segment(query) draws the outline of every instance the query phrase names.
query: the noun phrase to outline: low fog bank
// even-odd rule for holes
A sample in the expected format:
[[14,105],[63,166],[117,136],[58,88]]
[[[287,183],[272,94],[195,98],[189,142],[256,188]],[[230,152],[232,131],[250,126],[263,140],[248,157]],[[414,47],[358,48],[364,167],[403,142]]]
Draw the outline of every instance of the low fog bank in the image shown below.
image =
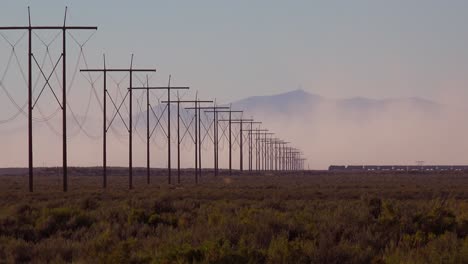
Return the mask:
[[[265,127],[275,132],[276,136],[291,142],[303,151],[311,169],[326,169],[330,164],[343,165],[366,165],[392,164],[413,165],[417,161],[423,161],[427,164],[468,164],[468,140],[464,140],[468,132],[468,120],[464,117],[468,109],[461,104],[457,104],[446,101],[440,104],[415,98],[394,100],[377,100],[369,101],[362,97],[343,100],[314,100],[312,104],[304,100],[299,104],[291,104],[287,107],[277,107],[275,102],[266,110],[265,105],[256,104],[254,99],[243,117],[252,117],[263,122]],[[102,166],[102,156],[101,119],[90,116],[84,126],[89,135],[75,132],[80,130],[73,121],[69,122],[69,166]],[[27,137],[26,120],[19,120],[13,125],[0,125],[0,167],[27,167]],[[52,131],[43,123],[34,123],[34,158],[36,166],[60,166],[62,154],[61,149],[61,137]],[[109,134],[108,141],[108,166],[128,166],[128,136],[123,125],[118,123]],[[153,167],[163,167],[167,165],[167,146],[162,131],[157,130],[158,139],[152,142],[151,160]],[[145,166],[146,158],[146,147],[144,143],[145,125],[140,123],[138,133],[134,133],[134,166]],[[182,151],[182,167],[193,167],[194,151],[192,144],[188,142],[190,135],[187,133]],[[212,167],[213,160],[212,147],[207,141],[203,151],[203,167]],[[224,142],[220,158],[223,167],[227,166],[227,146]],[[234,168],[238,168],[239,154],[237,146],[234,152]],[[172,143],[173,166],[176,167],[176,142]],[[61,131],[61,123],[59,119],[51,121],[57,131]],[[172,135],[176,135],[174,122]]]
[[416,104],[411,100],[394,100],[369,109],[364,107],[347,108],[335,101],[326,101],[312,107],[302,105],[295,109],[290,109],[289,113],[279,113],[271,114],[253,110],[254,115],[265,120],[265,127],[271,127],[280,137],[292,142],[297,147],[304,151],[307,162],[311,169],[326,169],[330,164],[343,165],[376,165],[391,164],[413,165],[417,161],[423,161],[427,164],[468,164],[468,141],[465,137],[468,133],[468,121],[465,117],[466,109],[452,104],[434,105],[426,107]]

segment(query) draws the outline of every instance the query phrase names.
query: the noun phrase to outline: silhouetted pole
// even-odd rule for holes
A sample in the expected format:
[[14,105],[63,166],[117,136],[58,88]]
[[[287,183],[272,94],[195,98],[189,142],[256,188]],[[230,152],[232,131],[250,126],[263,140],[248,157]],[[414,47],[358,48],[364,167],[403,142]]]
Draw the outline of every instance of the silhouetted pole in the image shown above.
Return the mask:
[[288,167],[289,169],[287,170],[292,171],[292,148],[288,148]]
[[172,160],[171,151],[171,116],[170,111],[171,107],[169,102],[171,101],[170,95],[171,75],[169,75],[167,94],[168,102],[167,106],[168,114],[168,118],[167,122],[168,128],[167,134],[168,146],[168,184],[171,184],[172,182],[172,173],[171,158]]
[[263,170],[265,171],[269,170],[269,157],[268,138],[266,138],[270,135],[272,135],[275,133],[269,133],[265,132],[264,134],[263,132],[264,137],[263,142]]
[[129,96],[129,189],[133,189],[133,112],[132,108],[133,102],[132,96],[133,92],[132,93],[133,79],[132,69],[133,67],[133,53],[132,55],[130,67],[130,73],[129,77],[130,83],[130,87],[128,88]]
[[[28,157],[29,172],[28,183],[29,191],[33,192],[34,188],[33,181],[33,149],[32,126],[32,111],[34,107],[32,100],[32,60],[35,59],[32,50],[32,36],[33,30],[62,30],[62,52],[61,56],[62,62],[62,104],[58,103],[62,109],[62,116],[63,122],[62,126],[63,132],[62,130],[63,170],[63,190],[65,193],[68,189],[68,177],[67,154],[67,142],[66,109],[67,105],[66,100],[66,76],[66,32],[69,30],[97,30],[97,27],[88,27],[66,26],[66,22],[67,8],[65,8],[65,13],[63,26],[32,26],[31,23],[30,9],[28,6],[28,26],[0,27],[0,31],[5,30],[28,30]],[[43,75],[42,70],[38,63],[38,67]],[[45,85],[49,84],[47,79]],[[55,70],[55,67],[52,71],[52,74]],[[38,98],[36,100],[37,103]]]
[[266,159],[267,159],[266,156],[266,143],[267,133],[263,133],[264,137],[262,143],[262,158],[263,158],[262,162],[263,170],[265,171],[267,170],[266,165],[267,164]]
[[287,169],[287,161],[286,163],[287,157],[287,146],[283,145],[282,152],[283,152],[282,155],[282,163],[283,171],[287,171],[288,167]]
[[290,157],[291,162],[290,160],[291,163],[291,171],[294,171],[294,154],[295,156],[294,152],[291,152]]
[[[174,101],[174,100],[170,102],[173,103],[177,103],[178,122],[177,129],[177,133],[178,137],[177,142],[178,140],[177,149],[177,166],[178,184],[180,184],[180,180],[181,170],[180,165],[181,161],[180,154],[180,145],[181,141],[180,136],[180,104],[183,103],[209,103],[213,101],[199,100],[180,100],[180,98],[177,99],[179,100]],[[187,109],[195,109],[195,107],[187,107],[189,108],[184,108]],[[166,103],[169,101],[162,101],[162,103]],[[198,173],[198,170],[196,170],[196,173]],[[196,124],[196,119],[195,121],[195,126]],[[195,159],[198,160],[198,157]],[[196,166],[197,168],[197,164],[195,164]],[[197,109],[199,108],[198,106]]]
[[275,170],[274,164],[275,156],[275,141],[274,139],[270,139],[270,166],[270,170],[273,171]]
[[216,176],[218,176],[218,142],[219,138],[218,137],[218,111],[223,111],[227,109],[230,109],[230,107],[222,106],[216,106],[216,104],[213,104],[213,106],[201,107],[199,107],[199,110],[206,110],[203,112],[208,113],[213,113],[213,151],[214,166],[213,168],[215,177]]
[[[63,169],[64,167],[63,176],[63,190],[65,193],[68,189],[68,185],[67,152],[67,120],[66,116],[67,110],[67,104],[66,100],[67,98],[66,93],[67,95],[66,68],[66,30],[64,27],[62,30],[62,42],[63,46],[62,61],[62,103],[63,109],[62,113],[63,119],[62,125],[63,129],[62,137],[63,141],[62,148],[63,146]],[[66,7],[64,22],[64,26],[65,28],[66,21],[67,9]]]
[[243,121],[241,118],[240,123],[240,151],[239,149],[240,155],[240,170],[242,173],[243,169],[243,130],[242,132],[243,128]]
[[[240,137],[239,141],[240,151],[239,149],[240,159],[239,168],[242,173],[243,169],[243,128],[243,124],[246,123],[253,123],[253,119],[244,119],[240,118],[242,119],[231,119],[230,122],[232,124],[234,123],[239,124],[240,131],[239,132]],[[218,120],[221,121],[230,121],[228,120]],[[248,131],[250,130],[246,130],[244,131]]]
[[229,174],[232,175],[232,113],[241,113],[244,111],[238,110],[222,110],[217,112],[225,112],[229,114],[229,119],[227,120],[217,120],[220,121],[226,121],[228,122],[229,134],[228,132],[229,150]]
[[107,90],[107,73],[106,68],[105,55],[103,55],[104,66],[103,77],[103,130],[103,181],[103,188],[107,188],[107,150],[106,152],[107,146],[107,135],[106,131],[107,127],[107,99],[106,101],[107,95],[106,96]]
[[218,176],[218,143],[219,139],[218,132],[218,113],[216,112],[213,113],[214,121],[214,161],[214,172],[215,176]]
[[197,97],[195,100],[195,110],[194,108],[195,125],[194,130],[195,128],[195,181],[197,185],[199,181],[198,168],[198,129],[198,124],[197,120],[198,114],[198,106]]
[[[250,133],[248,134],[249,138],[249,172],[253,171],[252,170],[252,160],[253,162],[252,157],[252,134]],[[251,122],[250,125],[250,131],[252,131],[253,127],[253,122]]]
[[171,75],[169,75],[168,83],[168,87],[136,87],[132,89],[146,89],[148,93],[150,89],[151,90],[167,90],[167,101],[162,101],[166,103],[167,103],[167,134],[168,154],[167,152],[168,158],[167,164],[168,170],[168,184],[172,184],[172,176],[171,155],[171,115],[170,110],[171,108],[170,103],[173,102],[170,97],[171,93],[171,90],[186,90],[190,88],[188,87],[171,87]]
[[279,140],[277,140],[279,139],[275,140],[274,145],[274,159],[275,163],[274,167],[275,171],[278,171],[278,150]]
[[[133,131],[132,122],[132,97],[133,83],[133,76],[132,78],[134,72],[155,72],[157,69],[137,69],[133,68],[133,53],[131,56],[130,68],[107,68],[105,62],[105,56],[104,59],[104,68],[100,69],[81,69],[80,72],[103,72],[104,84],[103,91],[104,89],[103,106],[103,148],[103,187],[106,188],[107,186],[107,135],[106,137],[107,132],[110,127],[107,126],[107,110],[106,100],[108,95],[110,95],[107,89],[106,82],[108,72],[129,72],[129,86],[128,90],[129,100],[129,125],[127,129],[129,134],[129,189],[133,189],[133,173],[132,150],[132,129]],[[115,115],[119,114],[120,116],[119,108],[114,104],[116,111]],[[112,124],[112,120],[109,126]]]
[[[146,132],[147,132],[146,138],[147,148],[147,184],[150,184],[150,139],[150,130],[149,126],[150,120],[149,115],[150,117],[150,107],[149,94],[149,90],[147,90],[146,93],[146,98],[147,114],[147,118],[146,122],[147,126]],[[149,80],[147,75],[146,78],[146,86],[149,87]]]
[[180,128],[180,98],[178,95],[177,106],[177,170],[178,168],[177,175],[177,181],[179,185],[180,183],[180,175],[181,177],[180,168]]
[[184,109],[190,109],[194,110],[195,132],[195,137],[194,141],[195,145],[195,180],[197,185],[199,181],[199,177],[201,176],[201,130],[200,126],[201,122],[199,119],[200,117],[200,113],[201,103],[212,103],[214,102],[210,100],[206,101],[198,100],[198,92],[197,94],[194,103],[194,107],[188,107]]
[[231,121],[232,117],[232,112],[229,112],[229,174],[232,175],[232,125],[231,127],[232,123]]
[[253,133],[251,132],[255,131],[253,128],[253,124],[261,124],[262,122],[247,121],[245,122],[250,124],[250,129],[244,129],[243,132],[248,132],[248,143],[249,147],[248,151],[249,155],[248,159],[249,163],[249,171],[252,171],[253,167],[253,141],[252,137]]
[[259,142],[260,134],[256,134],[256,171],[257,171],[261,170],[260,161],[260,155]]
[[263,142],[264,154],[263,152],[264,160],[264,169],[265,171],[269,171],[272,170],[272,164],[273,159],[272,150],[272,139],[267,137],[270,135],[272,135],[275,133],[264,133],[264,139],[261,140],[262,144]]
[[198,165],[199,171],[199,176],[201,179],[202,173],[202,144],[203,144],[201,136],[201,129],[202,131],[201,124],[201,116],[200,105],[198,108],[198,124],[199,132],[198,136],[199,146],[199,150],[198,148],[199,153],[198,158],[199,156],[199,167]]
[[267,129],[263,129],[257,128],[259,129],[253,129],[249,131],[249,134],[255,136],[255,154],[256,158],[255,167],[256,171],[258,171],[262,169],[261,167],[262,163],[261,156],[262,158],[262,151],[261,140],[262,142],[261,135],[264,133],[266,133]]
[[30,8],[28,7],[29,28],[28,29],[28,87],[28,141],[29,163],[29,191],[33,193],[33,149],[32,126],[32,70],[32,32],[31,25]]
[[270,167],[272,171],[276,171],[278,170],[277,157],[277,147],[279,140],[278,138],[271,138],[270,143],[269,141],[271,148],[270,153],[271,157],[270,162]]
[[279,166],[279,170],[283,171],[285,170],[284,153],[285,153],[284,150],[286,144],[289,144],[289,142],[280,141],[278,142],[279,146],[278,155],[279,155],[278,160]]

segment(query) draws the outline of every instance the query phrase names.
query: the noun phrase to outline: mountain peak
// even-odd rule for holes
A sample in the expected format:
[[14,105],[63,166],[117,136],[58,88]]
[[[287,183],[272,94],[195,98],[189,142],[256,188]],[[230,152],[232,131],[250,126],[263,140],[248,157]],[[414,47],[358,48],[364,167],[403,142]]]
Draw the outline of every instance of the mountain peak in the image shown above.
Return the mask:
[[276,110],[285,111],[294,108],[298,106],[309,105],[313,105],[318,102],[322,100],[321,96],[309,93],[302,89],[298,89],[278,94],[265,96],[256,96],[250,97],[237,101],[232,104],[237,107],[242,108],[247,110],[258,109],[262,109],[265,111],[271,111]]
[[424,99],[417,97],[402,98],[394,99],[373,99],[359,96],[348,98],[335,100],[325,98],[319,95],[310,93],[300,88],[298,89],[277,94],[264,96],[257,96],[249,97],[232,103],[237,107],[244,109],[247,111],[259,111],[267,113],[289,113],[292,111],[300,111],[297,109],[308,109],[309,111],[322,103],[333,102],[337,107],[345,112],[352,112],[357,111],[361,114],[364,112],[374,112],[385,107],[399,103],[404,103],[426,112],[435,112],[438,108],[438,104],[429,100]]

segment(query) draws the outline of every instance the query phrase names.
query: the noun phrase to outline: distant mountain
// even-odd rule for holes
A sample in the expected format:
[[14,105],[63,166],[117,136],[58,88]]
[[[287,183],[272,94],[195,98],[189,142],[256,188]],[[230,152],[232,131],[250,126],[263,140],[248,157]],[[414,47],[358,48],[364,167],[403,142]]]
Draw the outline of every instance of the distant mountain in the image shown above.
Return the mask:
[[377,99],[373,99],[362,97],[357,97],[341,99],[329,99],[316,94],[309,93],[301,89],[285,93],[267,96],[255,96],[246,98],[232,103],[233,107],[237,109],[242,109],[250,115],[260,114],[263,115],[290,115],[301,116],[311,114],[321,106],[326,106],[340,116],[360,119],[364,119],[369,116],[372,116],[390,109],[397,109],[414,111],[432,115],[438,113],[442,106],[435,102],[417,97],[405,98]]
[[313,94],[308,93],[303,90],[297,90],[280,94],[268,96],[255,96],[246,98],[232,103],[232,105],[239,109],[242,109],[248,112],[253,110],[257,111],[261,110],[263,112],[286,112],[291,110],[298,109],[305,106],[312,107],[318,104],[324,100],[321,96]]

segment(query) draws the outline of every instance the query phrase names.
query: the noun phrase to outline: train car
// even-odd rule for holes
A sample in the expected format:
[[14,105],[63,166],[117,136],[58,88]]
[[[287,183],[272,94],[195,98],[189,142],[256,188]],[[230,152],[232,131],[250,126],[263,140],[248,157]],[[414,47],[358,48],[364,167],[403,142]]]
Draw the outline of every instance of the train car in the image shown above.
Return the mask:
[[332,165],[330,166],[329,167],[329,171],[342,171],[346,170],[346,166],[336,165]]
[[365,167],[364,165],[364,170],[371,171],[378,171],[380,170],[380,166],[372,165],[366,165]]
[[443,165],[439,165],[436,170],[439,171],[450,171],[454,170],[453,167],[454,166]]
[[414,171],[426,172],[439,171],[468,171],[468,166],[462,165],[458,165],[454,166],[450,165],[421,165],[423,166],[416,165],[408,165],[410,166],[402,165],[350,165],[346,166],[340,165],[329,165],[329,171],[359,171],[363,172],[368,171],[393,171],[397,172]]
[[457,171],[466,171],[468,170],[468,166],[458,165],[456,166],[452,166],[452,170]]
[[346,170],[351,171],[362,171],[364,170],[364,166],[360,165],[348,165],[346,168]]
[[437,171],[437,166],[431,166],[427,165],[425,166],[421,166],[423,171]]
[[396,171],[401,171],[399,172],[404,171],[408,171],[408,166],[402,165],[396,165],[398,166],[393,166],[393,170]]
[[407,166],[407,171],[421,171],[423,170],[422,167],[423,166],[411,165],[409,166]]

